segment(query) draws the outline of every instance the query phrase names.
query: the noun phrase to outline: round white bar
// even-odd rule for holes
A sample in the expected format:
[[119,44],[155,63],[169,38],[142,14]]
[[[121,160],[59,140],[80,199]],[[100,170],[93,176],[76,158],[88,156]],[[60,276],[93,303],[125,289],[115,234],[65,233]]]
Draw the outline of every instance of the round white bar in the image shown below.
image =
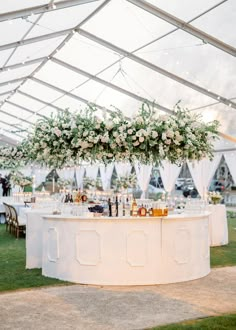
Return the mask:
[[227,219],[226,208],[224,204],[218,204],[216,205],[209,205],[208,209],[211,213],[209,217],[209,226],[210,242],[210,246],[218,246],[227,245],[228,243],[228,228]]
[[110,285],[145,285],[181,282],[196,279],[207,275],[210,271],[208,224],[208,213],[200,215],[176,215],[163,218],[86,218],[55,216],[44,216],[43,231],[43,250],[42,273],[46,276],[83,284]]

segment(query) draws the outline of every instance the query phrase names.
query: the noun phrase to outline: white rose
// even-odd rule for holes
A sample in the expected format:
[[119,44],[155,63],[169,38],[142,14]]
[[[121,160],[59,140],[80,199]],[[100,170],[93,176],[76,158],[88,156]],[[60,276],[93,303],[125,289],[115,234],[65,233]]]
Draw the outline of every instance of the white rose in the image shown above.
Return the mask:
[[156,131],[152,131],[151,135],[152,133],[152,138],[154,138],[154,139],[158,137],[158,133]]
[[140,136],[142,137],[139,137],[139,141],[140,143],[144,142],[144,137]]
[[133,132],[133,130],[132,129],[128,129],[128,133],[130,136]]
[[137,116],[136,121],[138,124],[143,124],[143,122],[144,122],[142,117],[138,117]]
[[106,122],[106,127],[109,131],[110,130],[113,128],[113,123],[111,122],[107,123]]
[[174,136],[174,132],[172,130],[168,130],[166,133],[166,136],[169,138],[173,138]]
[[138,146],[140,144],[139,141],[135,141],[133,144],[133,146]]
[[166,133],[164,131],[162,134],[162,140],[166,140]]

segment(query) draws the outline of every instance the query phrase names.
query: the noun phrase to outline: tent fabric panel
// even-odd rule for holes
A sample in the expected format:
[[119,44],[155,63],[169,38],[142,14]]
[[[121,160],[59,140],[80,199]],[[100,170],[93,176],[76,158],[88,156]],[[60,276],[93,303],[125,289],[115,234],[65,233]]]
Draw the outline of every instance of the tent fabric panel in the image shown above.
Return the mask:
[[67,91],[71,90],[82,83],[87,80],[86,78],[76,73],[50,61],[48,61],[48,62],[35,76],[35,77],[54,85]]
[[[47,12],[43,14],[37,25],[30,33],[27,37],[34,37],[52,32],[53,32],[76,27],[80,23],[92,12],[100,5],[100,2],[96,1],[82,5],[74,6],[58,10]],[[37,18],[40,15],[33,15]]]
[[[131,51],[143,45],[143,44],[151,41],[158,36],[168,32],[173,28],[170,24],[149,14],[141,9],[123,0],[119,0],[115,1],[112,1],[101,11],[84,25],[83,29],[97,36],[110,42],[116,41],[116,45]],[[102,23],[106,20],[106,24]],[[106,27],[109,26],[109,29]]]
[[1,72],[0,77],[0,83],[6,81],[12,80],[18,78],[24,77],[30,75],[36,68],[40,63],[36,64],[30,65],[24,67],[24,66],[21,67],[13,70],[5,71]]
[[120,55],[119,55],[112,51],[90,40],[75,33],[74,37],[54,56],[57,58],[67,62],[75,66],[83,68],[83,70],[87,71],[93,74],[97,73],[105,67],[116,61],[120,59]]
[[49,54],[54,51],[62,41],[64,37],[58,37],[47,40],[45,40],[32,43],[27,45],[18,46],[14,54],[10,60],[8,64],[8,65],[12,65],[21,62],[25,62],[25,61],[41,57],[47,56],[51,55]]

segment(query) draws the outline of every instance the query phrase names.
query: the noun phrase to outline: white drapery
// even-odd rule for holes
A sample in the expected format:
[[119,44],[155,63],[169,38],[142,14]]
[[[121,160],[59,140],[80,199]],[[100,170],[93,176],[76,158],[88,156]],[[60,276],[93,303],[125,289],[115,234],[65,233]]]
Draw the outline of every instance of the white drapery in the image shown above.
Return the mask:
[[208,188],[213,177],[220,162],[222,155],[223,154],[217,153],[212,161],[206,158],[198,162],[192,163],[188,161],[187,163],[193,180],[196,187],[201,198],[204,198],[208,190]]
[[132,165],[129,163],[115,163],[115,167],[117,174],[118,178],[120,179],[122,177],[129,176],[131,172],[132,168]]
[[33,171],[34,177],[35,175],[34,182],[36,187],[40,185],[43,181],[44,183],[46,179],[46,177],[50,171],[50,169],[46,168],[35,168]]
[[31,177],[32,175],[32,167],[30,166],[29,166],[19,169],[19,173],[20,172],[26,177]]
[[101,176],[102,186],[104,191],[109,190],[111,185],[111,179],[113,172],[114,168],[114,164],[110,164],[106,165],[103,164],[99,166]]
[[180,173],[181,169],[181,166],[178,166],[169,162],[165,160],[163,161],[162,162],[162,166],[159,167],[159,169],[161,177],[163,184],[165,190],[169,193],[171,192]]
[[137,163],[135,164],[135,168],[138,184],[139,186],[142,191],[141,199],[145,199],[147,190],[148,192],[148,187],[152,170],[153,165],[146,165]]
[[78,166],[80,167],[76,167],[75,172],[76,172],[76,176],[77,184],[79,189],[83,189],[83,178],[85,173],[85,169],[84,166]]
[[92,180],[96,180],[97,178],[98,173],[99,165],[87,165],[86,168],[86,177],[88,177],[92,179]]
[[71,183],[74,179],[75,172],[75,168],[73,167],[69,167],[71,168],[65,168],[58,170],[57,171],[57,172],[59,176],[62,180],[69,180]]
[[235,185],[236,183],[236,152],[232,153],[226,152],[224,153],[224,157],[228,167],[233,179]]

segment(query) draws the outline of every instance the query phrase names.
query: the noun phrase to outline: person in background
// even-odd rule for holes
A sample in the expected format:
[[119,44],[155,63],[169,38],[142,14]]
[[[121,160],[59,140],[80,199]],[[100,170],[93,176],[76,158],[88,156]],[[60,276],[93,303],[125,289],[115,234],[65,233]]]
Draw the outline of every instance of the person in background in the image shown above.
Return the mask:
[[9,182],[7,178],[5,177],[6,178],[1,177],[2,190],[3,190],[2,196],[8,196],[9,184]]

